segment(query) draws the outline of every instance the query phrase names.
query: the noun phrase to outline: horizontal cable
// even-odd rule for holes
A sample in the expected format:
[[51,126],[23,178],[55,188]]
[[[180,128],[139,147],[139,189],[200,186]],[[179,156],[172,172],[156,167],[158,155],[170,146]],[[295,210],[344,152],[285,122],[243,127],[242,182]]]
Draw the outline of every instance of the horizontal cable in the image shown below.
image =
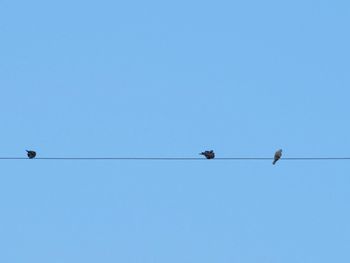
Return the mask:
[[[167,161],[188,161],[203,160],[207,160],[206,158],[194,157],[39,157],[32,159],[41,160],[144,160]],[[293,161],[302,160],[306,160],[304,161],[313,160],[350,160],[350,157],[288,157],[284,158],[279,159],[282,160]],[[221,161],[238,160],[246,161],[253,160],[272,160],[275,158],[267,157],[223,157],[221,158],[219,157],[211,160],[223,160]],[[0,157],[0,160],[15,160],[30,159],[25,157]]]

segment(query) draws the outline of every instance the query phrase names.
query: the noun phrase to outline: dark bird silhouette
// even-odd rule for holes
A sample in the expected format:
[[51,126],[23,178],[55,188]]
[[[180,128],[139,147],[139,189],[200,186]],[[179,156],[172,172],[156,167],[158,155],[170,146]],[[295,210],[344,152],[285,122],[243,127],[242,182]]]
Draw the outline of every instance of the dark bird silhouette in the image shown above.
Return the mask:
[[25,150],[27,151],[27,155],[29,159],[32,159],[36,157],[36,152],[31,150]]
[[211,151],[205,151],[200,153],[200,155],[202,155],[206,157],[208,159],[213,159],[215,158],[215,154],[213,150],[209,150]]
[[273,163],[271,164],[275,165],[278,160],[282,157],[282,149],[279,149],[279,150],[275,152],[274,159]]

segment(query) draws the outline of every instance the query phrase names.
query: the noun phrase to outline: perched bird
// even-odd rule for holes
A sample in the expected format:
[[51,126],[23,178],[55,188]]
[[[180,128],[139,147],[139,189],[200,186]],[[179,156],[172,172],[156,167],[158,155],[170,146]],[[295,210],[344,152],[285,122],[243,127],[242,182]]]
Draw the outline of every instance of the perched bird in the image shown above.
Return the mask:
[[32,159],[36,157],[36,152],[31,150],[25,150],[27,151],[27,155],[29,159]]
[[273,163],[271,164],[275,165],[278,160],[282,157],[282,149],[279,149],[279,150],[275,152],[274,159]]
[[206,157],[208,159],[213,159],[215,158],[215,154],[213,150],[209,150],[211,151],[205,151],[200,153],[200,155],[202,155]]

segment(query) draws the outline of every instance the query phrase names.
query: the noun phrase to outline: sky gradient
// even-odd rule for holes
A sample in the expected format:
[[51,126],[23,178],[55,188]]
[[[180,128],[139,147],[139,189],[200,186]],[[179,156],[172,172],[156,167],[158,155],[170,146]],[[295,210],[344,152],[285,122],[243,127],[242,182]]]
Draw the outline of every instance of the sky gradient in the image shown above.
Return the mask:
[[[217,157],[271,157],[281,147],[285,157],[350,157],[349,126],[350,68],[350,2],[345,0],[245,1],[106,1],[38,1],[1,0],[0,5],[0,80],[1,140],[0,157],[25,157],[25,149],[35,149],[40,157],[199,157],[199,151],[214,149]],[[258,161],[68,161],[46,160],[0,160],[0,262],[13,263],[83,263],[101,262],[150,263],[237,262],[242,263],[349,262],[350,258],[350,190],[349,161],[279,161],[274,167],[270,160]]]

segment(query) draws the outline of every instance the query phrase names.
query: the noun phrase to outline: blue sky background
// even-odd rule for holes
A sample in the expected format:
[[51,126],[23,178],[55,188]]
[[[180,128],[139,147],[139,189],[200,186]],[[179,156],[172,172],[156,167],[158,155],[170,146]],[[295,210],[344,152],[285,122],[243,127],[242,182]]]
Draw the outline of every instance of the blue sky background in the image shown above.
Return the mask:
[[[283,1],[155,1],[81,1],[31,1],[1,0],[0,5],[0,86],[1,156],[25,156],[25,149],[36,149],[39,157],[130,157],[197,157],[199,152],[206,149],[214,149],[219,157],[272,157],[276,149],[283,148],[285,157],[350,156],[349,130],[350,1],[315,1],[305,0]],[[1,160],[0,165],[0,262],[56,263],[99,262],[151,263],[208,262],[272,263],[287,262],[350,262],[350,228],[350,181],[348,161],[281,161],[274,167],[270,161],[83,161]]]

